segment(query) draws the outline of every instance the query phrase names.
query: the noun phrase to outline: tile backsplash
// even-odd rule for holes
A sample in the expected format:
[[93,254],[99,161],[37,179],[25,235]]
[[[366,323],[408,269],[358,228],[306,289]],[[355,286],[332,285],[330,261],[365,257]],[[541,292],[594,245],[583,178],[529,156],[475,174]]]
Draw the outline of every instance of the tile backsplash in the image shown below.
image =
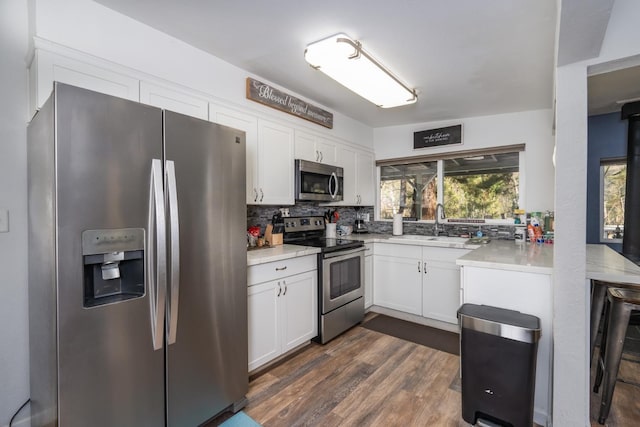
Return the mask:
[[[289,209],[290,216],[306,216],[311,215],[322,216],[327,209],[336,209],[339,214],[338,225],[354,225],[357,208],[362,213],[368,213],[370,218],[374,219],[374,208],[370,206],[366,207],[329,207],[319,206],[312,202],[299,202],[294,206],[284,206]],[[514,239],[515,225],[463,224],[441,224],[441,235],[458,236],[462,234],[468,234],[475,236],[479,228],[484,235],[494,239]],[[256,225],[260,226],[263,234],[267,224],[271,222],[272,216],[277,213],[282,206],[247,205],[247,227]],[[433,235],[434,224],[408,221],[403,223],[403,234]],[[375,221],[371,220],[366,224],[370,233],[392,234],[392,221]]]

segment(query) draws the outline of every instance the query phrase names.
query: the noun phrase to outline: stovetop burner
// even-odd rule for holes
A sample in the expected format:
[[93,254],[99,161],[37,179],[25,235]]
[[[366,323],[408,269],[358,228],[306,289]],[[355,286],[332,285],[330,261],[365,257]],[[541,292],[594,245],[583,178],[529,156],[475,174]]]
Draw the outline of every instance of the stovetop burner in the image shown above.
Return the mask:
[[323,253],[356,248],[363,246],[365,242],[358,240],[352,240],[337,238],[328,238],[324,237],[324,231],[325,225],[324,218],[320,216],[311,216],[307,217],[290,217],[284,218],[285,226],[284,239],[284,243],[305,246],[316,247],[321,249]]

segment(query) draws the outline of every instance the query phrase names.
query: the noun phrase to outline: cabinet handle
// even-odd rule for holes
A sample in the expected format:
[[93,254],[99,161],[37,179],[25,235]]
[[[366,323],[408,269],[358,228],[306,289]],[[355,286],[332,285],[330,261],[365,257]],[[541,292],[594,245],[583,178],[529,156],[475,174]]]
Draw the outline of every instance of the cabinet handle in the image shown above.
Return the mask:
[[254,200],[254,202],[257,202],[258,196],[258,192],[256,188],[253,189],[255,195]]
[[262,188],[260,188],[260,195],[261,193],[260,202],[262,202],[263,201],[264,195]]
[[287,289],[286,281],[283,280],[284,287],[284,291],[283,296],[286,295]]
[[278,298],[281,294],[282,289],[281,286],[280,282],[278,282],[278,291],[277,296]]
[[283,266],[285,267],[276,267],[275,270],[278,271],[283,271],[287,269],[287,266]]
[[421,272],[421,262],[418,262],[418,272]]
[[320,161],[319,160],[319,151],[317,150],[315,150],[316,158],[316,162]]
[[424,269],[423,267],[424,274],[427,274],[427,265],[425,261],[424,264]]
[[323,154],[320,150],[319,154],[320,152],[320,162],[324,161],[323,160]]

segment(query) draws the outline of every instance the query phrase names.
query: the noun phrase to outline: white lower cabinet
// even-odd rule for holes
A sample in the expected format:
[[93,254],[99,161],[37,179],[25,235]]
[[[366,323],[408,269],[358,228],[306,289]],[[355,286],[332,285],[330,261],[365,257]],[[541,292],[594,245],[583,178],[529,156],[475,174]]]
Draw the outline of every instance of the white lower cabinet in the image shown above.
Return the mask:
[[[421,248],[417,246],[406,246],[383,244],[376,244],[374,259],[375,282],[374,287],[374,304],[379,306],[417,315],[422,315],[422,301]],[[396,247],[402,250],[393,251]],[[392,255],[395,251],[398,255]]]
[[433,247],[376,243],[374,259],[374,304],[383,307],[453,324],[457,323],[457,311],[460,305],[460,278],[459,267],[454,263],[457,258],[466,254],[470,250]]
[[[252,371],[272,360],[317,336],[317,273],[315,255],[302,258],[264,264],[249,268],[248,306],[249,360],[248,370]],[[261,276],[269,281],[253,284],[251,280],[258,281]],[[298,272],[309,268],[312,262],[313,270]]]
[[372,251],[373,244],[367,243],[365,245],[364,268],[364,296],[365,310],[373,305],[373,249]]
[[423,265],[423,281],[422,316],[433,319],[454,324],[458,323],[457,316],[457,311],[460,305],[460,267],[456,265],[456,259],[470,252],[469,250],[431,247],[422,247]]

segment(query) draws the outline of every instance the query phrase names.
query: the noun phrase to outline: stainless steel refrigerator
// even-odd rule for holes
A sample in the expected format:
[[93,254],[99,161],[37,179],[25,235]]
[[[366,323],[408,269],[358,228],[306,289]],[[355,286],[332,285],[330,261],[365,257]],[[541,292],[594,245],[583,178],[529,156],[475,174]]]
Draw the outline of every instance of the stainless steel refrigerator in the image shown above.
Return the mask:
[[243,406],[248,388],[247,361],[247,298],[246,275],[245,135],[240,131],[153,107],[57,83],[52,95],[28,126],[30,368],[32,426],[197,426],[229,407],[236,410]]

